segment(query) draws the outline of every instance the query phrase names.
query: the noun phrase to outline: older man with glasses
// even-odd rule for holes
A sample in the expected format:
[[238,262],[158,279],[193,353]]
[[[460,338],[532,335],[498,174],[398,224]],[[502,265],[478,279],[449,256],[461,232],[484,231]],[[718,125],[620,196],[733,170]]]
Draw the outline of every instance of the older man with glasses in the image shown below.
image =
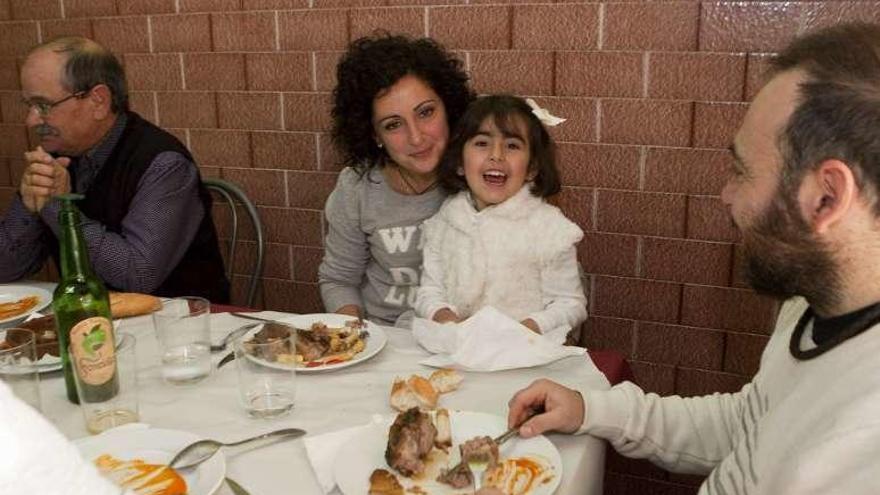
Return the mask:
[[116,56],[92,40],[67,36],[40,45],[30,50],[21,69],[22,99],[28,110],[25,122],[38,138],[40,145],[25,154],[25,166],[17,196],[0,221],[0,282],[20,279],[36,272],[50,255],[58,259],[58,194],[74,192],[86,195],[79,205],[84,217],[82,228],[94,269],[111,289],[158,294],[163,296],[198,295],[216,302],[229,302],[229,288],[210,211],[211,202],[189,150],[173,136],[130,111],[124,73]]

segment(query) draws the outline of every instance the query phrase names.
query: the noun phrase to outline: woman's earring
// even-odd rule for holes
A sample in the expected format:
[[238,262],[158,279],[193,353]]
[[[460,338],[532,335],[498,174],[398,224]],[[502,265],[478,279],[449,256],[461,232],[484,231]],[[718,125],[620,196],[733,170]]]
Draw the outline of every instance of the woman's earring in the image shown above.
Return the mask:
[[383,148],[383,144],[381,142],[377,142],[377,146],[380,150],[381,149]]
[[464,176],[465,175],[463,167],[459,166],[456,171],[457,175],[462,176]]

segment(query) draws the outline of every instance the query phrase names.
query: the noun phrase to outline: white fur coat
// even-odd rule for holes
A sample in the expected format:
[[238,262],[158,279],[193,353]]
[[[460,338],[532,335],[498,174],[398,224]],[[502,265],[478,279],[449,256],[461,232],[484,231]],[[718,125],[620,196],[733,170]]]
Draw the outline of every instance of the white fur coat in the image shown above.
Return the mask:
[[424,223],[423,273],[415,307],[417,316],[431,318],[437,310],[448,307],[465,319],[483,306],[491,305],[518,321],[530,318],[536,321],[543,332],[566,332],[586,319],[586,301],[580,279],[576,255],[576,244],[584,237],[581,229],[563,215],[559,209],[532,195],[527,186],[503,203],[478,211],[474,208],[468,192],[462,192],[446,200],[437,214]]

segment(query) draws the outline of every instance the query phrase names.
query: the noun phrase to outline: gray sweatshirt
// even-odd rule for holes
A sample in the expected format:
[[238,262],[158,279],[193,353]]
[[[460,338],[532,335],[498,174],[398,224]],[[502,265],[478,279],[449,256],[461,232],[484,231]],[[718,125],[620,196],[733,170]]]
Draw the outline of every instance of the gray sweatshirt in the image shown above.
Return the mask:
[[421,223],[436,213],[446,196],[439,188],[417,196],[399,194],[389,187],[380,169],[373,169],[361,178],[354,169],[346,168],[340,174],[335,188],[328,198],[325,207],[325,215],[329,227],[325,240],[324,258],[319,268],[319,284],[324,305],[329,312],[349,304],[361,305],[370,321],[393,326],[402,315],[408,317],[415,300],[419,284],[422,259]]

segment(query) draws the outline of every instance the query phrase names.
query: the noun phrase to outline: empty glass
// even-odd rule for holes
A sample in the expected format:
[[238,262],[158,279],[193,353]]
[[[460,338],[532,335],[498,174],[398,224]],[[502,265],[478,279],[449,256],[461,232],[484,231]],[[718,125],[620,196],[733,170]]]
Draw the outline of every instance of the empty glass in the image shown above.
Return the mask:
[[294,406],[296,375],[295,343],[296,339],[296,329],[288,325],[277,323],[269,323],[260,325],[234,341],[234,349],[238,372],[240,396],[246,410],[251,417],[262,418],[271,418],[281,416],[290,412]]
[[162,309],[153,313],[153,320],[160,347],[162,365],[161,370],[164,381],[174,384],[186,384],[198,382],[207,377],[211,372],[210,337],[210,304],[206,299],[198,297],[180,297],[163,302]]
[[37,410],[41,411],[41,402],[38,369],[36,363],[36,337],[32,331],[26,329],[11,328],[0,330],[0,377],[12,390],[17,397]]
[[136,341],[133,335],[126,333],[117,333],[115,338],[116,346],[116,377],[105,385],[96,388],[93,384],[83,384],[83,374],[81,367],[88,366],[87,360],[73,359],[74,353],[70,353],[78,395],[87,430],[94,435],[116,426],[139,421],[139,415],[137,381],[137,364],[135,348]]

